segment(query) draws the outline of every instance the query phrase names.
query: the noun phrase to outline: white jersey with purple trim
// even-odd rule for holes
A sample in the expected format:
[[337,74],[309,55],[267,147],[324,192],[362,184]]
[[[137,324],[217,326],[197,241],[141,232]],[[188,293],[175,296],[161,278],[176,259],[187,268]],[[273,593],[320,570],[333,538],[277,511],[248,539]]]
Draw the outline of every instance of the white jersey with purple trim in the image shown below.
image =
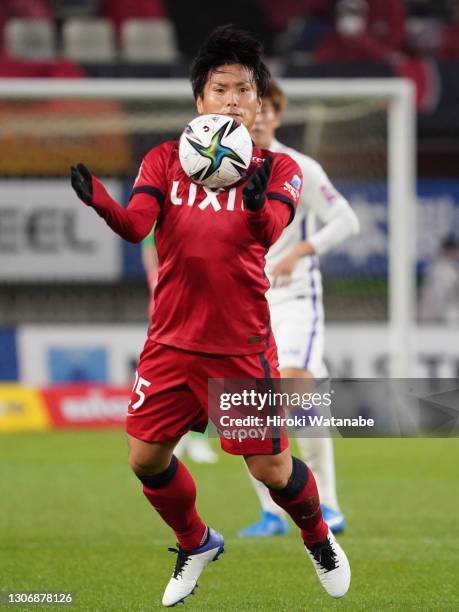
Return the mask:
[[[314,295],[321,300],[322,292],[322,281],[318,265],[319,261],[318,255],[324,254],[345,239],[359,231],[359,222],[346,199],[335,189],[322,167],[311,158],[273,139],[269,150],[287,154],[297,162],[303,173],[303,187],[295,217],[292,223],[286,227],[278,241],[271,247],[266,257],[266,274],[272,284],[272,271],[277,263],[283,259],[295,245],[305,240],[309,241],[315,249],[316,255],[302,257],[297,263],[291,277],[287,279],[280,279],[276,286],[270,288],[266,295],[270,306],[295,298]],[[295,188],[299,179],[293,176],[290,181]]]
[[[337,192],[320,165],[312,159],[274,140],[269,150],[288,154],[297,162],[303,173],[303,187],[294,221],[283,232],[280,238],[270,249],[266,258],[266,272],[271,283],[273,267],[280,261],[300,242],[307,240],[312,244],[317,255],[304,257],[299,260],[290,279],[283,279],[274,287],[266,293],[270,307],[272,329],[277,344],[280,369],[293,368],[308,370],[315,378],[325,378],[328,374],[323,358],[324,352],[324,316],[322,300],[322,284],[318,255],[325,253],[346,238],[359,232],[359,221],[345,198]],[[295,188],[296,179],[293,175],[291,182]]]

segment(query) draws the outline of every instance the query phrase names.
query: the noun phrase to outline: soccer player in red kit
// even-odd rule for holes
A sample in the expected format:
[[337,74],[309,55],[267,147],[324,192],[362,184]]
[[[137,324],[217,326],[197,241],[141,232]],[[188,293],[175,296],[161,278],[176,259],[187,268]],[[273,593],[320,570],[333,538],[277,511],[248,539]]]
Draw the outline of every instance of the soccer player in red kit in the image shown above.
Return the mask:
[[[202,520],[196,508],[196,488],[190,472],[173,454],[175,445],[188,430],[204,431],[208,417],[208,378],[270,379],[279,377],[276,346],[270,330],[268,306],[264,295],[269,285],[264,273],[264,255],[293,217],[298,200],[301,170],[289,156],[254,147],[252,163],[246,175],[235,185],[219,191],[194,184],[181,168],[176,141],[154,147],[144,158],[127,209],[119,206],[83,164],[71,168],[72,185],[80,198],[94,209],[119,236],[137,243],[146,237],[156,220],[155,236],[160,265],[155,297],[155,315],[138,365],[127,418],[130,465],[142,484],[146,498],[175,533],[178,542],[176,566],[162,598],[164,606],[174,606],[193,592],[203,569],[223,552],[224,538]],[[314,475],[302,461],[291,456],[284,432],[275,437],[242,440],[220,438],[223,451],[243,456],[252,475],[266,485],[276,503],[286,510],[300,529],[305,548],[327,593],[341,598],[349,589],[350,573],[348,559],[323,520]],[[191,67],[191,82],[199,114],[216,113],[240,120],[249,129],[253,126],[270,74],[261,58],[262,46],[249,34],[229,26],[217,28],[202,45]]]

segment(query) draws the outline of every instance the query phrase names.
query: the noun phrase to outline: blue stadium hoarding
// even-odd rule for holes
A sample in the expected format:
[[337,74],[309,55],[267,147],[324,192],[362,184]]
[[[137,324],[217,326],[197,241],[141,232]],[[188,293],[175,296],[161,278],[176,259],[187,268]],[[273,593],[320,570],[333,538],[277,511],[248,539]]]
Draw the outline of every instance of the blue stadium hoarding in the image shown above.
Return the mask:
[[13,381],[18,379],[18,362],[16,340],[16,331],[14,328],[6,327],[4,328],[0,328],[0,381]]

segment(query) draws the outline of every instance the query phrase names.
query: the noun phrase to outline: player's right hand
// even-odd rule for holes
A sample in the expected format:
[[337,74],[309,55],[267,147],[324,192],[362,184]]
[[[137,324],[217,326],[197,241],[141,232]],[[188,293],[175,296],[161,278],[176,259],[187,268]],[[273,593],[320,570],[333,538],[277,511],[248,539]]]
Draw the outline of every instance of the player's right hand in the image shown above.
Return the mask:
[[75,166],[71,166],[70,170],[72,186],[78,197],[84,202],[89,205],[91,205],[93,201],[93,197],[92,176],[90,172],[83,163],[79,163]]

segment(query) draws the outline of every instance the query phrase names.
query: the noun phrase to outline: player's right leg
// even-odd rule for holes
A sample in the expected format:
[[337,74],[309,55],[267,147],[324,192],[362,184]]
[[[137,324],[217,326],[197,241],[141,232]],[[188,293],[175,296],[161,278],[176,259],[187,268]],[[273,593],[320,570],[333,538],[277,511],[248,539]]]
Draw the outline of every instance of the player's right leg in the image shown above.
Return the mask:
[[193,478],[183,463],[173,455],[173,450],[177,440],[149,443],[138,439],[128,434],[129,454],[129,462],[132,469],[143,486],[143,493],[162,518],[173,530],[180,545],[187,550],[192,550],[200,546],[206,534],[206,526],[200,517],[195,507],[196,495],[196,490]]
[[129,447],[129,463],[142,484],[145,497],[174,532],[177,540],[177,548],[169,550],[177,554],[175,569],[163,595],[163,605],[173,606],[194,592],[200,574],[209,562],[217,559],[223,550],[223,539],[221,535],[206,526],[196,510],[196,488],[192,476],[184,464],[173,455],[174,448],[181,436],[192,428],[203,431],[207,424],[207,416],[186,384],[187,363],[188,353],[147,341],[140,359],[127,416],[126,425]]
[[194,592],[200,575],[208,563],[218,559],[224,548],[223,537],[213,529],[206,526],[196,510],[196,488],[192,476],[184,465],[172,453],[177,440],[159,443],[147,443],[128,435],[129,451],[129,461],[132,469],[143,485],[143,492],[148,500],[162,518],[173,530],[177,539],[177,548],[168,549],[177,554],[174,570],[163,596],[163,605],[172,606],[183,600]]

